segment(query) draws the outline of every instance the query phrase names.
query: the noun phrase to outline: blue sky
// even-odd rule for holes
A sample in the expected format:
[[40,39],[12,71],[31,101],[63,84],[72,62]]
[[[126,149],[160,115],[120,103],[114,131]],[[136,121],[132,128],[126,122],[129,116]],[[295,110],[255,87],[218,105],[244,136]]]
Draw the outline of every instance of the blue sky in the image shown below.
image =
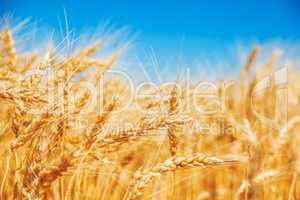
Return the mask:
[[300,2],[297,0],[251,0],[247,1],[243,0],[188,0],[184,1],[166,0],[139,1],[93,0],[43,0],[0,0],[0,14],[8,13],[12,14],[14,18],[32,17],[32,21],[38,21],[39,24],[49,26],[59,30],[59,22],[63,21],[63,8],[66,9],[69,21],[72,28],[79,32],[86,27],[96,27],[101,21],[109,19],[117,27],[128,25],[133,33],[138,33],[135,42],[138,47],[146,51],[151,47],[162,60],[171,58],[182,54],[187,58],[193,58],[199,56],[203,53],[224,52],[226,55],[226,47],[237,42],[264,42],[277,39],[284,40],[300,40]]

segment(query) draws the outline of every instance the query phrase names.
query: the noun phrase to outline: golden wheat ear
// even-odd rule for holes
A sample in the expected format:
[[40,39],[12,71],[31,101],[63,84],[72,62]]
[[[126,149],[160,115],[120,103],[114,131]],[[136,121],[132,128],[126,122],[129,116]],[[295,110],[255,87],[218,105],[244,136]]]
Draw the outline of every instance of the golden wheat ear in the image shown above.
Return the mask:
[[230,165],[237,164],[241,162],[241,160],[237,158],[233,159],[224,159],[216,157],[203,154],[196,154],[192,155],[183,157],[173,157],[161,163],[156,164],[153,168],[144,170],[142,171],[138,171],[135,175],[129,187],[129,191],[127,195],[126,200],[130,200],[137,199],[142,196],[144,190],[152,179],[161,175],[165,173],[174,171],[182,169],[193,168],[197,167],[202,168],[213,167],[223,165]]

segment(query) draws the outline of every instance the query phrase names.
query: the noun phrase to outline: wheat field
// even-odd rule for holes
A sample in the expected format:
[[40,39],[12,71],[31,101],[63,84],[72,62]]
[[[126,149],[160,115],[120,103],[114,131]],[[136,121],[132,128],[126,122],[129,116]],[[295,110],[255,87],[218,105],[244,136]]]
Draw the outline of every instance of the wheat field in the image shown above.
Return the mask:
[[182,200],[252,200],[295,200],[300,199],[299,158],[300,138],[297,134],[300,129],[300,90],[299,73],[295,66],[290,65],[278,70],[277,63],[281,56],[275,54],[257,65],[255,60],[264,48],[254,47],[234,84],[227,84],[226,80],[220,80],[216,83],[199,82],[186,86],[178,81],[172,84],[133,86],[141,95],[133,95],[131,85],[120,76],[104,77],[121,55],[118,50],[103,58],[94,57],[94,53],[101,50],[101,43],[96,41],[91,45],[76,50],[69,55],[61,55],[49,47],[46,52],[38,52],[31,50],[19,54],[11,29],[5,25],[0,32],[0,141],[0,199],[107,200],[161,199]]

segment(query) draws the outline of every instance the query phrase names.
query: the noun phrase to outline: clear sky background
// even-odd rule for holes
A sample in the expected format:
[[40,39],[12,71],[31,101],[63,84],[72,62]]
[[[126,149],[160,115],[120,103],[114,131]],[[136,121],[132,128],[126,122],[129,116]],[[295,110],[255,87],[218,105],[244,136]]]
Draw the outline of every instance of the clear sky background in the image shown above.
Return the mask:
[[226,53],[226,46],[230,45],[236,42],[246,43],[255,41],[260,42],[266,42],[272,40],[300,40],[300,0],[247,0],[188,0],[184,1],[168,0],[135,1],[97,0],[0,0],[0,14],[9,13],[15,18],[32,17],[32,21],[36,21],[40,24],[59,29],[59,24],[64,20],[63,15],[63,9],[65,8],[67,12],[69,22],[72,28],[79,32],[86,27],[96,27],[101,21],[109,19],[117,27],[128,25],[133,33],[138,33],[135,42],[139,49],[147,51],[151,47],[162,60],[167,59],[171,59],[181,54],[188,58],[195,58],[203,53],[212,54],[217,51]]

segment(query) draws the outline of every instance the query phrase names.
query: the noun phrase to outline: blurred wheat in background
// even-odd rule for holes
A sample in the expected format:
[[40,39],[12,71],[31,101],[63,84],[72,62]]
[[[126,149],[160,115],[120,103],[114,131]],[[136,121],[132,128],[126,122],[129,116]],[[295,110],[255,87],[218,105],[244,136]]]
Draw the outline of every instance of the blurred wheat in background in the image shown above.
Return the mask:
[[[224,87],[224,80],[220,80],[214,88],[209,85],[194,83],[187,87],[178,82],[168,86],[143,87],[140,92],[149,94],[134,96],[135,104],[127,105],[132,87],[118,76],[102,79],[106,73],[120,56],[119,50],[103,58],[93,56],[96,51],[101,51],[101,43],[96,42],[85,48],[79,48],[69,55],[58,54],[51,46],[44,52],[31,51],[19,53],[16,48],[12,32],[8,26],[3,26],[0,35],[0,132],[1,143],[0,172],[0,199],[33,199],[78,200],[113,199],[117,200],[150,199],[166,199],[179,200],[186,199],[205,200],[238,199],[295,200],[300,198],[299,159],[300,142],[299,131],[299,103],[300,93],[298,71],[291,66],[287,66],[283,74],[287,76],[289,80],[280,82],[279,70],[275,65],[280,58],[277,53],[254,67],[257,55],[265,49],[257,47],[253,49],[243,67],[237,82],[229,87]],[[267,80],[266,88],[255,94],[257,86]],[[104,92],[96,94],[87,89],[86,84]],[[50,78],[43,75],[52,72]],[[87,105],[94,101],[92,109]],[[203,95],[195,95],[195,91]],[[34,71],[39,73],[28,73]]]

